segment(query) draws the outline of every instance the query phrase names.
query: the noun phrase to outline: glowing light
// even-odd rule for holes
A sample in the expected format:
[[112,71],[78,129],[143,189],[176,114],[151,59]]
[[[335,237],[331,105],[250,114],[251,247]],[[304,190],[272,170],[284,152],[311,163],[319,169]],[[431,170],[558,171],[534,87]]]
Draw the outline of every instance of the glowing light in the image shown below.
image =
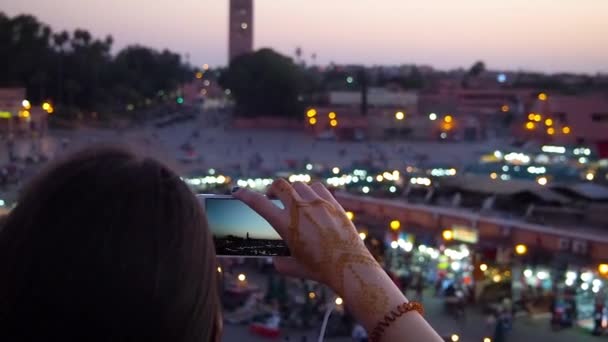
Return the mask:
[[19,116],[23,118],[30,118],[30,112],[27,110],[23,110],[19,113],[20,115]]
[[552,153],[556,153],[563,154],[566,152],[566,148],[563,146],[557,146],[545,145],[541,147],[541,149],[543,152]]
[[608,274],[608,264],[603,263],[598,265],[598,270],[600,274],[604,275]]
[[362,188],[362,192],[366,194],[370,192],[370,188],[367,186],[365,186]]
[[553,120],[549,118],[548,117],[545,121],[545,125],[548,126],[552,126],[553,124]]
[[382,182],[384,179],[385,178],[381,175],[377,175],[376,177],[376,181],[378,182]]
[[334,119],[336,118],[336,114],[335,112],[332,112],[328,113],[328,118],[330,119]]
[[535,114],[534,119],[534,121],[539,122],[542,120],[542,115],[538,114]]
[[29,100],[25,99],[22,102],[22,107],[27,110],[29,110],[31,108],[31,104]]
[[528,120],[533,121],[535,120],[535,113],[529,113],[528,116]]
[[330,126],[332,127],[336,127],[338,125],[338,121],[334,119],[332,120],[330,120]]
[[393,230],[398,230],[401,226],[401,224],[399,220],[392,220],[390,223],[390,228]]
[[546,101],[548,99],[548,95],[545,93],[541,93],[538,95],[538,99],[542,101]]
[[348,219],[352,221],[354,218],[354,213],[352,211],[348,211],[345,213]]
[[437,114],[435,113],[430,113],[429,116],[429,120],[434,121],[437,119]]
[[42,105],[42,109],[46,111],[47,111],[51,108],[51,104],[47,102],[44,102]]
[[402,112],[400,111],[395,113],[395,118],[398,120],[403,120],[405,116],[406,115]]
[[532,130],[536,127],[535,126],[534,122],[528,122],[525,124],[525,128],[528,130]]
[[516,254],[521,255],[526,254],[527,252],[527,246],[523,244],[519,244],[515,246],[515,250]]
[[390,186],[389,188],[389,192],[394,193],[396,192],[397,188],[394,186]]
[[203,64],[203,70],[208,70],[209,69],[209,65],[207,64]]
[[589,282],[593,278],[593,274],[590,272],[583,272],[580,277],[580,279],[584,282]]
[[309,124],[311,125],[315,125],[317,123],[317,119],[314,117],[312,117],[308,119]]
[[564,126],[562,129],[562,133],[565,134],[570,134],[571,132],[571,128],[568,126]]
[[581,289],[585,291],[587,291],[589,288],[589,284],[587,283],[582,283],[581,285]]
[[365,240],[367,236],[365,232],[361,232],[360,231],[359,236],[361,240]]
[[461,262],[457,261],[455,261],[450,264],[451,269],[455,271],[459,271],[462,267],[462,266]]
[[533,276],[533,271],[529,269],[525,269],[527,270],[524,270],[523,275],[524,273],[524,277],[529,278]]
[[241,273],[242,274],[239,274],[237,278],[238,278],[239,281],[243,282],[247,279],[246,278],[245,274]]
[[591,172],[587,173],[585,177],[587,179],[585,180],[592,181],[593,181],[595,177],[596,176],[592,173]]
[[481,264],[479,267],[481,271],[485,272],[488,268],[487,264]]
[[338,305],[342,305],[343,303],[343,299],[341,297],[337,297],[335,300],[335,304]]
[[226,182],[226,177],[222,175],[221,175],[216,178],[217,182],[217,183],[222,184]]
[[453,117],[451,115],[447,115],[444,117],[444,121],[447,123],[451,123],[453,121]]
[[489,337],[484,337],[483,342],[492,342],[491,338]]
[[340,172],[340,168],[336,167],[333,167],[332,169],[332,173],[334,174],[338,174]]
[[390,245],[392,249],[397,249],[399,246],[398,242],[396,241],[392,241]]
[[311,164],[307,164],[306,166],[306,170],[310,170],[309,171],[313,169],[313,165]]
[[442,232],[442,236],[444,240],[449,241],[453,239],[453,231],[451,230],[445,230]]
[[222,272],[222,269],[219,265],[217,268],[217,272],[220,273]]
[[199,72],[196,73],[195,76],[197,79],[202,79],[203,77],[203,73],[199,71]]
[[497,173],[493,172],[490,174],[490,178],[495,180],[495,178],[496,180],[498,176]]
[[508,105],[504,105],[501,107],[501,111],[504,112],[508,112],[510,109]]
[[549,275],[547,272],[543,271],[539,271],[536,276],[540,280],[544,280],[548,279]]
[[459,335],[455,334],[452,334],[450,338],[452,342],[458,342],[460,338]]
[[497,81],[500,83],[505,83],[507,80],[507,75],[503,73],[501,73],[497,75]]
[[501,281],[502,279],[502,277],[498,274],[497,274],[493,276],[492,279],[493,281],[497,283]]
[[248,24],[246,22],[242,22],[244,23],[241,23],[241,29],[246,30],[248,28]]
[[441,140],[442,139],[446,139],[447,138],[447,134],[444,132],[443,131],[440,135]]
[[317,113],[316,109],[309,109],[307,112],[307,116],[309,117],[313,117],[317,115]]
[[540,177],[537,179],[537,183],[542,186],[545,186],[548,182],[547,178],[545,177]]
[[348,76],[346,79],[346,81],[348,84],[352,84],[354,81],[353,77],[352,76]]
[[315,292],[309,292],[308,296],[310,300],[311,299],[315,299],[316,297],[316,296]]
[[550,135],[554,135],[555,133],[555,129],[553,127],[549,127],[547,130],[547,134]]

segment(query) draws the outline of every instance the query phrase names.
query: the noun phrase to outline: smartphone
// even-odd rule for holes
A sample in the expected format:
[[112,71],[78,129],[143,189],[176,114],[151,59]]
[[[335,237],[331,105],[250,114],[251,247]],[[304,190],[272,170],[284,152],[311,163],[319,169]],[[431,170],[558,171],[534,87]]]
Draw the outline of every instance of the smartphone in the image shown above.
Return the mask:
[[[265,257],[270,256],[289,256],[290,252],[286,244],[271,225],[262,217],[243,202],[229,195],[202,194],[198,196],[206,215],[208,226],[213,236],[217,256]],[[282,204],[277,198],[270,201],[280,208],[284,208]]]

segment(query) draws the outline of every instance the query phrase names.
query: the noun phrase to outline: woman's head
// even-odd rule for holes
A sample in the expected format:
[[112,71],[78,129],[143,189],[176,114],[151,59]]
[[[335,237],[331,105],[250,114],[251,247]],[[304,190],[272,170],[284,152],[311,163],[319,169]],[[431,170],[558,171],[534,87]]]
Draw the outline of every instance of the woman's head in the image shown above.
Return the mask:
[[119,148],[97,148],[84,151],[50,168],[30,183],[23,193],[17,205],[7,218],[0,234],[0,340],[13,341],[21,340],[156,341],[209,341],[214,339],[219,310],[217,290],[215,250],[203,213],[195,197],[177,175],[155,160],[138,157]]

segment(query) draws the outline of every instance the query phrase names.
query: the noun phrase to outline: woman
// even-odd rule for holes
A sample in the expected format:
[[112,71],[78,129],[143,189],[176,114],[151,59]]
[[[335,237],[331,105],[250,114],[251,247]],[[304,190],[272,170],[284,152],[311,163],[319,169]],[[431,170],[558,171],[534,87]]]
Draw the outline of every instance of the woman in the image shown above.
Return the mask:
[[[98,148],[82,152],[50,168],[29,184],[0,231],[0,341],[48,340],[79,341],[220,341],[222,327],[217,288],[215,251],[205,218],[196,198],[176,174],[158,162],[148,158],[141,158],[118,148]],[[285,274],[317,280],[327,284],[342,296],[359,321],[370,331],[374,328],[384,341],[440,341],[438,336],[419,314],[409,310],[389,325],[378,328],[378,321],[406,299],[372,258],[340,206],[327,190],[318,183],[310,187],[299,182],[293,185],[279,179],[270,188],[269,193],[279,197],[285,206],[285,210],[278,208],[262,195],[242,188],[233,194],[267,219],[288,243],[295,258],[275,259],[275,266]]]

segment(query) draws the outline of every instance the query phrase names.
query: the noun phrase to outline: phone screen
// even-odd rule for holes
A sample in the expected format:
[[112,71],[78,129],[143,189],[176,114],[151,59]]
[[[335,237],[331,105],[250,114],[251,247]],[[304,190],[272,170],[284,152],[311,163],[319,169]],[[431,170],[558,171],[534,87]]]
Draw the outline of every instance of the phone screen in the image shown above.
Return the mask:
[[[271,225],[262,217],[241,201],[233,198],[219,197],[201,197],[204,202],[206,215],[209,227],[213,235],[217,255],[236,256],[286,256],[290,255],[286,244]],[[270,200],[279,207],[284,208],[280,200]]]

